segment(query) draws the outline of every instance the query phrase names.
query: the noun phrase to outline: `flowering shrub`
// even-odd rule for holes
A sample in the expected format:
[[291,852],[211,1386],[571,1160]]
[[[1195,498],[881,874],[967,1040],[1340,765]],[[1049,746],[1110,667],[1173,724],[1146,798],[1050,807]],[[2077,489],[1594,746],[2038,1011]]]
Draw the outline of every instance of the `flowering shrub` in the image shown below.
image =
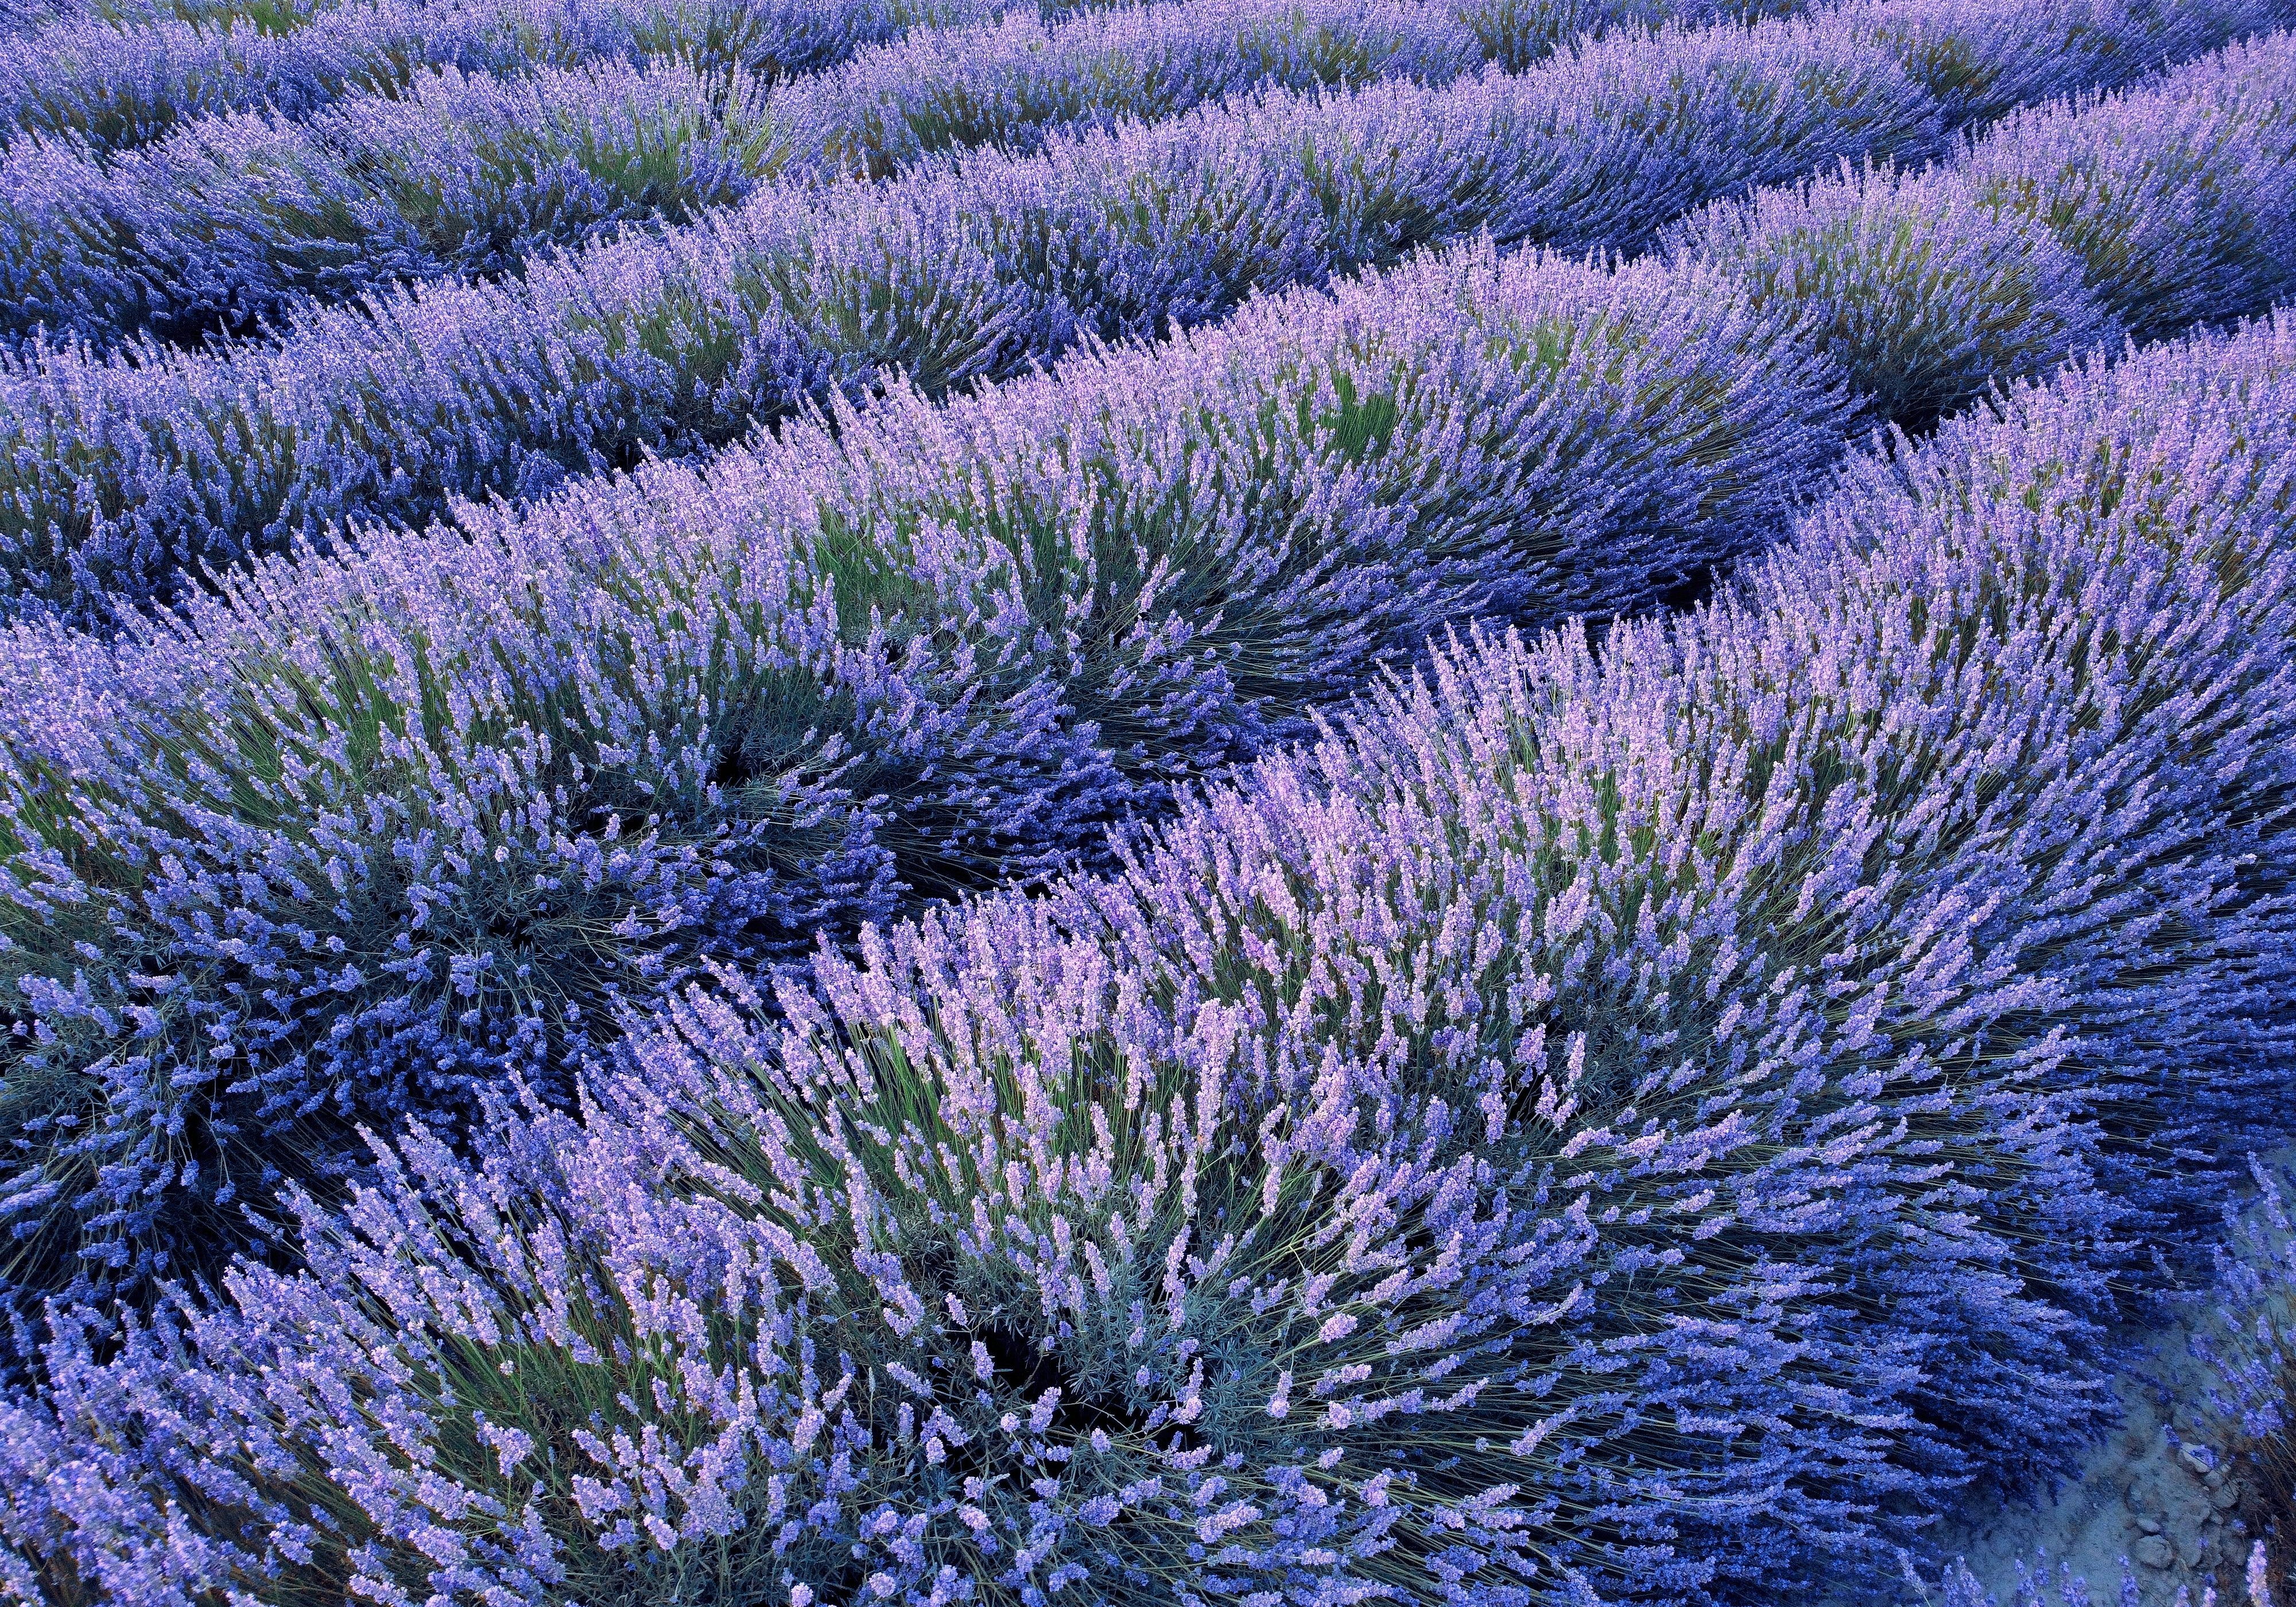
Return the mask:
[[1921,85],[1941,101],[1948,127],[1958,129],[1998,119],[2024,105],[2085,88],[2097,90],[2130,84],[2164,62],[2186,60],[2237,38],[2287,24],[2292,17],[2273,0],[2144,0],[2130,5],[2080,0],[2035,10],[2000,6],[1987,0],[1926,0],[1910,6],[1890,0],[1853,0],[1839,12],[1846,25],[1894,51]]
[[2285,34],[2223,52],[2139,91],[2031,109],[1971,143],[1952,166],[1907,176],[1868,167],[1707,209],[1669,231],[1669,252],[1711,260],[1741,278],[1756,303],[1802,307],[1817,344],[1843,360],[1874,414],[1919,429],[2005,379],[2037,372],[2106,335],[2120,314],[2148,339],[2267,306],[2296,265],[2296,52]]
[[[1037,151],[1056,132],[1153,122],[1259,88],[1354,87],[1392,77],[1439,85],[1472,72],[1510,42],[1480,38],[1463,14],[1478,8],[1402,0],[1182,0],[1181,4],[1122,7],[1083,14],[1049,28],[1022,14],[979,27],[922,33],[860,53],[849,62],[775,96],[775,113],[789,126],[792,145],[827,171],[881,178],[913,167],[931,153],[992,145],[1013,153]],[[1710,17],[1726,9],[1707,0],[1649,7],[1635,0],[1581,5],[1561,0],[1530,5],[1518,22],[1540,42],[1515,47],[1525,67],[1559,44],[1547,25],[1558,12],[1591,34],[1618,18]]]
[[1526,70],[1576,37],[1624,26],[1654,27],[1667,21],[1728,15],[1742,20],[1796,15],[1812,8],[1802,0],[1728,0],[1718,5],[1708,0],[1457,0],[1453,12],[1473,37],[1483,57],[1504,71],[1514,73]]
[[1998,381],[2038,373],[2116,332],[2098,301],[2083,284],[2080,262],[2048,229],[2023,217],[2001,217],[1982,208],[1963,172],[1933,170],[1913,176],[1845,165],[1839,172],[1793,188],[1764,190],[1742,203],[1723,203],[1690,219],[1671,235],[1669,250],[1722,265],[1745,283],[1756,305],[1803,308],[1816,344],[1845,363],[1854,387],[1879,419],[1918,430],[1972,400]]
[[486,4],[440,6],[380,2],[324,6],[280,27],[239,26],[234,17],[69,15],[54,18],[20,38],[0,68],[0,127],[11,146],[25,135],[84,139],[97,152],[127,148],[157,137],[190,118],[273,104],[287,116],[308,115],[350,89],[387,86],[399,74],[444,61],[481,70],[516,59],[529,44],[546,52],[562,42],[573,13]]
[[2136,90],[2090,104],[2053,104],[2016,113],[1972,148],[1966,165],[1969,184],[1980,202],[2005,216],[2037,217],[2084,262],[2087,281],[2105,307],[2140,340],[2181,332],[2198,321],[2231,318],[2287,293],[2296,269],[2296,125],[2286,111],[2295,94],[2285,50],[2277,39],[2226,51],[2214,66],[2179,73],[2177,94]]
[[2166,1147],[2194,1109],[2285,1117],[2286,1091],[2255,1067],[2287,1052],[2296,925],[2284,868],[2296,819],[2295,327],[2284,321],[2073,371],[1860,471],[1742,586],[1690,617],[1523,641],[1477,635],[1337,719],[1322,740],[1196,798],[1117,875],[901,924],[782,996],[777,1026],[737,977],[684,994],[591,1078],[582,1118],[497,1111],[474,1164],[414,1128],[336,1217],[303,1203],[308,1272],[235,1268],[220,1308],[180,1308],[106,1357],[65,1320],[39,1397],[10,1403],[6,1527],[18,1591],[66,1600],[677,1600],[729,1588],[806,1602],[1056,1599],[1772,1602],[1886,1547],[1969,1476],[2044,1463],[2079,1438],[2107,1275],[2125,1266],[2139,1106]]
[[35,1033],[9,1046],[7,1077],[53,1102],[15,1113],[12,1214],[49,1227],[34,1286],[69,1281],[78,1236],[132,1279],[184,1244],[226,1244],[247,1182],[328,1161],[327,1124],[467,1105],[472,1086],[516,1068],[546,1079],[611,1013],[709,961],[769,961],[893,911],[896,898],[950,893],[1062,865],[1177,780],[1261,750],[1452,617],[1495,612],[1536,623],[1644,602],[1695,567],[1749,548],[1833,457],[1841,399],[1835,373],[1712,280],[1647,265],[1618,275],[1530,253],[1500,264],[1486,248],[1249,310],[1236,324],[1161,351],[1111,354],[938,411],[914,393],[727,457],[708,471],[667,467],[517,516],[467,514],[467,535],[375,536],[352,561],[271,565],[173,626],[111,649],[43,627],[0,641],[0,817],[10,835],[4,931]]
[[[2287,1043],[2296,1023],[2273,999],[2284,957],[2285,872],[2262,846],[2284,826],[2289,799],[2250,763],[2253,706],[2227,695],[2222,703],[2118,703],[2113,716],[2028,734],[2019,772],[2037,785],[2070,766],[2082,779],[2050,783],[2086,795],[2079,808],[2109,809],[2125,784],[2128,809],[2078,840],[2038,817],[2015,823],[1988,808],[1978,840],[1989,844],[2004,882],[1983,881],[1961,861],[1950,884],[1999,931],[2024,929],[2065,989],[2046,1016],[2078,1040],[2070,1072],[2103,1079],[2090,1097],[2121,1101],[2125,1118],[2103,1106],[2095,1152],[2114,1193],[2137,1210],[2210,1211],[2221,1192],[2194,1155],[2234,1156],[2281,1128]],[[1879,549],[1908,586],[1920,550],[1886,533],[1915,506],[1939,525],[1962,525],[1981,508],[2011,507],[2049,541],[2023,570],[2035,611],[2007,616],[2016,664],[2053,639],[2082,656],[2073,680],[2102,699],[2120,696],[2096,654],[2149,676],[2166,654],[2220,662],[2231,676],[2285,666],[2276,645],[2247,646],[2232,615],[2274,604],[2291,509],[2291,459],[2250,430],[2259,409],[2269,414],[2290,333],[2285,315],[2231,341],[2197,340],[2105,368],[2099,355],[2043,391],[2013,395],[2006,421],[1954,420],[1917,453],[1853,459],[1837,496],[1804,522],[1802,543]],[[2177,564],[2176,553],[2210,552],[2225,596],[2161,607],[2141,631],[2136,615],[2160,592],[2122,590],[2128,571],[2093,567],[2081,543],[2127,540],[2115,563]],[[2173,793],[2161,756],[2220,751],[2225,763],[2210,775],[2177,771],[2186,794]],[[2005,749],[1966,750],[1975,799],[1992,795]],[[1977,696],[1969,667],[1948,659],[1932,667],[1943,696]],[[2046,877],[1994,904],[1992,888],[2018,888],[2019,867],[2046,836]],[[2142,1001],[2127,992],[2128,967],[2163,972]],[[1886,641],[1895,616],[1876,603],[1857,621]],[[1762,570],[1786,611],[1792,564]],[[2088,844],[2090,881],[2052,904],[2084,864],[2076,840]],[[2146,587],[2201,584],[2190,576],[2146,579]],[[2217,900],[2205,918],[2185,898]]]
[[781,158],[753,79],[728,85],[676,64],[638,70],[611,59],[578,69],[541,68],[521,80],[426,73],[392,95],[347,100],[301,126],[252,113],[198,119],[158,143],[107,160],[37,140],[18,143],[0,165],[5,249],[0,257],[6,331],[107,344],[138,329],[169,340],[248,332],[304,296],[340,301],[410,278],[512,269],[537,243],[594,239],[627,222],[684,217],[741,199]]

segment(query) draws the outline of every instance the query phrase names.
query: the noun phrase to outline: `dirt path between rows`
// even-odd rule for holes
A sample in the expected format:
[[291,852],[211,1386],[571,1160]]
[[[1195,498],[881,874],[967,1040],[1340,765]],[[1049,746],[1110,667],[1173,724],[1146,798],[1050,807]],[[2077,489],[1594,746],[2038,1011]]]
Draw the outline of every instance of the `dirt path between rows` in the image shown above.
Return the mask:
[[[2216,1588],[2219,1607],[2249,1607],[2243,1576],[2251,1539],[2234,1481],[2211,1464],[2224,1459],[2210,1442],[2219,1432],[2206,1411],[2213,1371],[2192,1353],[2195,1333],[2221,1334],[2221,1323],[2204,1274],[2191,1292],[2160,1323],[2120,1335],[2130,1360],[2114,1384],[2125,1414],[2116,1428],[2089,1449],[2076,1477],[2037,1498],[1974,1506],[1944,1527],[1937,1544],[1945,1556],[1962,1555],[1967,1568],[2004,1607],[2023,1607],[2018,1590],[2038,1554],[2046,1553],[2052,1575],[2065,1568],[2087,1584],[2095,1607],[2125,1607],[2124,1577],[2134,1577],[2137,1607],[2175,1607],[2181,1589],[2199,1607],[2206,1587]],[[2296,1147],[2268,1157],[2267,1165],[2285,1179],[2296,1165]]]
[[2196,1302],[2188,1318],[2128,1337],[2144,1349],[2116,1383],[2125,1418],[2110,1436],[2092,1447],[2079,1473],[2050,1496],[1967,1513],[1940,1540],[1942,1551],[1963,1555],[1967,1568],[2006,1607],[2016,1601],[2021,1569],[2030,1570],[2038,1553],[2046,1552],[2052,1572],[2065,1567],[2087,1583],[2096,1607],[2120,1603],[2125,1568],[2136,1578],[2142,1607],[2170,1607],[2182,1587],[2197,1604],[2206,1586],[2216,1586],[2222,1603],[2246,1603],[2239,1584],[2250,1543],[2232,1482],[2210,1468],[2203,1445],[2208,1428],[2196,1411],[2205,1400],[2209,1370],[2190,1355],[2187,1341],[2204,1314]]

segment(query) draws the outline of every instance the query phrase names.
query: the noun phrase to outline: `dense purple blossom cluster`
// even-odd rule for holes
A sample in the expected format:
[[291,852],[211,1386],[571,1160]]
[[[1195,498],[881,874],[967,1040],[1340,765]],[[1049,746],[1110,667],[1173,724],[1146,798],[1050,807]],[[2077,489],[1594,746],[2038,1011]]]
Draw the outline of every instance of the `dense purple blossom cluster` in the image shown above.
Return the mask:
[[[943,406],[908,387],[695,467],[665,463],[516,512],[464,509],[458,527],[425,535],[372,532],[355,554],[274,561],[109,645],[43,624],[0,638],[0,819],[13,842],[0,889],[23,965],[17,1166],[0,1197],[25,1234],[17,1286],[91,1290],[166,1272],[181,1247],[230,1244],[283,1163],[322,1171],[357,1154],[349,1127],[414,1111],[443,1121],[512,1070],[550,1083],[626,1009],[709,964],[772,964],[915,901],[1070,867],[1182,783],[1301,734],[1317,710],[1460,619],[1535,627],[1638,608],[1758,545],[1831,463],[1857,412],[1800,304],[1751,307],[1730,266],[1687,255],[1613,269],[1477,245],[1322,294],[1300,290],[1167,344],[1093,355]],[[2150,90],[2070,112],[2136,123],[2130,106],[2200,96],[2284,141],[2296,41],[2211,57]],[[1907,350],[1963,349],[1967,298],[1950,285],[1900,317]],[[2248,209],[2296,238],[2296,198],[2230,168],[2218,210]],[[2066,337],[2048,324],[1978,355],[2006,379]],[[1855,269],[1889,288],[1905,255]]]
[[2130,337],[2143,342],[2182,332],[2198,322],[2225,319],[2289,293],[2296,270],[2296,245],[2292,245],[2291,123],[2276,110],[2289,100],[2269,52],[2234,52],[2220,58],[2221,74],[2211,83],[2204,70],[2179,74],[2177,95],[2135,94],[2026,109],[2007,119],[1970,152],[1962,170],[1972,196],[1997,217],[2039,221],[2079,259],[2084,284]]
[[2255,1189],[2252,1197],[2226,1204],[2222,1236],[2213,1248],[2217,1276],[2208,1291],[2213,1321],[2190,1340],[2195,1357],[2211,1365],[2212,1444],[2202,1451],[2243,1491],[2246,1515],[2260,1521],[2268,1540],[2255,1543],[2246,1570],[2251,1596],[2262,1607],[2272,1607],[2271,1581],[2277,1578],[2284,1592],[2292,1583],[2290,1542],[2284,1517],[2296,1496],[2296,1228],[2286,1210],[2282,1186],[2287,1178],[2251,1157],[2249,1165]]
[[2214,1250],[2217,1278],[2211,1292],[2222,1332],[2196,1333],[2192,1344],[2202,1358],[2212,1364],[2216,1386],[2211,1393],[2215,1414],[2240,1439],[2285,1444],[2296,1438],[2296,1403],[2286,1392],[2296,1377],[2296,1311],[2288,1299],[2296,1283],[2296,1226],[2290,1221],[2282,1190],[2283,1178],[2251,1158],[2251,1174],[2257,1189],[2254,1200],[2226,1206],[2222,1238]]
[[[2217,1205],[2236,1156],[2296,1115],[2296,36],[2279,0],[1174,0],[1120,8],[924,0],[62,0],[10,14],[1,115],[0,615],[0,1599],[65,1607],[1135,1604],[1771,1607],[1860,1576],[1977,1607],[1983,1591],[1922,1546],[1949,1502],[2060,1468],[2100,1421],[2116,1304]],[[2290,1369],[2257,1259],[2226,1273],[2252,1344],[2226,1359],[2229,1406],[2268,1431]]]
[[2067,92],[2127,85],[2164,62],[2190,59],[2233,37],[2288,18],[2235,0],[2086,0],[2033,11],[1981,0],[1923,0],[1910,5],[1893,0],[1850,0],[1835,12],[1849,28],[1890,50],[1940,102],[1947,127],[1961,130]]
[[[874,185],[773,184],[710,223],[531,265],[521,281],[408,289],[357,307],[311,307],[287,322],[280,339],[195,356],[139,344],[109,357],[39,346],[0,363],[0,603],[97,623],[119,607],[173,600],[193,576],[303,540],[336,540],[346,519],[422,524],[459,496],[530,497],[566,477],[707,448],[840,395],[863,396],[901,373],[931,394],[1027,370],[1082,340],[1146,337],[1222,316],[1249,296],[1396,259],[1418,245],[1478,234],[1573,252],[1638,248],[1691,207],[1841,160],[1916,160],[1939,149],[1941,104],[1855,14],[1611,36],[1515,77],[1482,75],[1447,86],[1389,81],[1341,96],[1272,91],[1154,124],[1057,137],[1037,155],[975,152]],[[2014,0],[1946,29],[1959,60],[1986,48],[2051,64],[2068,86],[2135,68],[2120,52],[2079,50],[2104,0]],[[2220,34],[2267,13],[2210,11]]]
[[1818,344],[1844,362],[1854,387],[1881,420],[1919,429],[1980,396],[1997,379],[2036,372],[2119,334],[2083,278],[2080,262],[2051,230],[1985,207],[1959,166],[1912,173],[1844,165],[1838,172],[1703,211],[1673,232],[1669,246],[1678,258],[1720,263],[1746,283],[1756,303],[1806,308]]
[[2177,73],[2169,86],[2048,103],[2017,112],[1943,165],[1911,174],[1866,166],[1710,208],[1669,232],[1669,252],[1725,265],[1746,284],[1757,307],[1786,302],[1808,314],[1819,346],[1842,360],[1874,415],[1919,429],[2009,377],[2036,373],[2105,338],[2156,339],[2267,305],[2296,285],[2296,85],[2284,48],[2235,49]]
[[1877,1558],[1967,1475],[2046,1456],[2093,1417],[2095,1324],[2131,1250],[2114,1149],[2169,1153],[2197,1109],[2285,1118],[2286,1089],[2259,1069],[2290,1050],[2296,918],[2284,870],[2296,819],[2296,327],[2282,320],[2071,371],[1853,471],[1784,552],[1693,616],[1526,640],[1478,631],[1337,718],[1320,740],[1198,797],[1118,874],[897,926],[781,994],[775,1024],[737,978],[687,993],[590,1077],[579,1117],[496,1106],[477,1162],[413,1128],[339,1214],[303,1200],[305,1269],[236,1268],[221,1305],[175,1304],[114,1344],[64,1321],[42,1390],[8,1406],[6,1529],[20,1588],[71,1600],[653,1601],[726,1587],[809,1602],[1144,1601],[1771,1602],[1812,1587],[1808,1569]]

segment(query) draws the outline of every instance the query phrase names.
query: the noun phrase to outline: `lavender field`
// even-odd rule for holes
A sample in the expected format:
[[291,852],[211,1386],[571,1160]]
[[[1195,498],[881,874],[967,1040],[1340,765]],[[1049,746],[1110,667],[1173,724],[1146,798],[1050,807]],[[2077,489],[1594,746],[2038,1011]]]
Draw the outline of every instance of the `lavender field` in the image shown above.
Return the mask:
[[[2296,1603],[2296,1240],[2273,1164],[2296,1144],[2296,0],[7,0],[0,89],[0,1600],[34,1607],[2269,1607]],[[2172,1311],[2192,1324],[2194,1387],[2161,1418],[2200,1539],[2167,1532],[2135,1488],[2110,1580],[2038,1558],[2012,1591],[1964,1568],[1952,1537],[2072,1478],[2122,1422],[2133,1333]]]

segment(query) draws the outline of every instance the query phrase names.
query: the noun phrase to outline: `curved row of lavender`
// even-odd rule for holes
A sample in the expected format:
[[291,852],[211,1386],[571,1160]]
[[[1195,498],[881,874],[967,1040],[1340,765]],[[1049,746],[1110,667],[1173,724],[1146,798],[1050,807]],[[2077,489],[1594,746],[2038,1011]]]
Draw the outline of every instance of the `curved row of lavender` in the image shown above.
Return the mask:
[[584,244],[634,221],[682,222],[737,201],[786,159],[754,81],[726,82],[677,61],[634,65],[612,56],[504,78],[447,68],[384,94],[348,98],[301,124],[256,112],[200,119],[130,153],[102,156],[68,142],[21,140],[0,161],[0,333],[106,348],[137,332],[183,344],[254,333],[303,296],[337,302],[405,280],[514,270],[527,249],[555,240]]
[[1320,295],[1300,291],[1166,346],[1113,351],[940,406],[912,389],[695,467],[672,465],[427,536],[376,532],[347,559],[277,562],[113,645],[45,624],[0,636],[0,825],[17,1031],[7,1045],[9,1283],[19,1295],[127,1289],[236,1243],[281,1177],[325,1176],[356,1156],[351,1124],[468,1110],[513,1074],[552,1088],[628,1007],[714,963],[771,965],[921,900],[1054,873],[1103,850],[1110,824],[1161,808],[1169,787],[1301,734],[1320,708],[1456,620],[1489,617],[1534,627],[1629,610],[1765,542],[1875,402],[1849,388],[1886,357],[1906,389],[1948,406],[2114,329],[2113,307],[2218,319],[2267,305],[2296,264],[2296,41],[2284,35],[2189,67],[2155,88],[2021,116],[1949,168],[1890,182],[1858,172],[1694,220],[1683,241],[1738,240],[1739,256],[1654,258],[1618,271],[1476,246]]
[[407,280],[510,273],[537,250],[586,244],[634,224],[688,222],[779,178],[888,176],[937,152],[987,145],[1025,153],[1058,131],[1154,121],[1252,89],[1359,86],[1388,77],[1448,83],[1495,59],[1528,64],[1553,49],[1563,27],[1715,15],[1711,1],[1618,0],[1605,7],[1569,0],[1516,8],[1399,0],[1183,0],[1082,15],[1050,29],[1033,14],[910,34],[828,70],[775,86],[676,59],[636,66],[616,55],[565,68],[545,64],[508,83],[450,68],[342,100],[305,122],[255,113],[202,119],[127,155],[98,153],[80,140],[20,140],[0,160],[0,336],[109,347],[140,331],[177,343],[250,332],[308,299],[338,302]]
[[2296,324],[2284,319],[2068,371],[1850,470],[1783,551],[1693,615],[1533,639],[1477,631],[1336,717],[1321,739],[1197,795],[1112,877],[983,901],[894,928],[783,994],[773,1025],[736,976],[688,993],[587,1078],[581,1118],[496,1106],[474,1164],[419,1127],[376,1150],[381,1173],[335,1216],[304,1201],[303,1272],[237,1267],[216,1306],[183,1303],[113,1349],[65,1321],[40,1395],[6,1404],[1,1518],[19,1593],[49,1603],[1779,1603],[1886,1560],[1964,1481],[2047,1466],[2095,1419],[2098,1329],[2161,1219],[2195,1193],[2197,1127],[2221,1146],[2288,1114],[2296,941]]
[[338,0],[9,0],[0,7],[0,36],[23,38],[71,22],[106,21],[117,26],[140,26],[168,20],[231,25],[257,20],[275,32],[293,29]]
[[[2004,92],[2087,79],[2128,57],[2115,0],[1938,0],[1907,10],[1886,4],[1795,21],[1610,35],[1526,73],[1436,86],[1386,83],[1339,97],[1271,93],[1149,127],[1057,139],[1036,157],[979,152],[879,184],[767,189],[718,222],[531,265],[523,281],[413,287],[359,307],[311,308],[271,343],[197,355],[146,348],[105,359],[46,349],[0,361],[0,605],[110,627],[127,608],[176,600],[198,577],[303,541],[329,545],[349,520],[420,525],[464,496],[535,497],[566,478],[707,449],[840,396],[873,392],[895,371],[931,394],[1026,371],[1083,340],[1146,337],[1224,316],[1249,295],[1398,259],[1418,244],[1477,234],[1575,251],[1635,248],[1701,201],[1796,177],[1836,157],[1915,159],[1941,149],[1946,119],[1996,109]],[[2283,0],[2233,0],[2169,13],[2213,34]]]
[[[556,66],[567,42],[556,34],[529,82],[504,86],[449,66],[351,94],[305,121],[250,112],[203,118],[126,157],[91,146],[83,136],[17,141],[0,168],[0,332],[108,346],[140,329],[176,342],[247,331],[306,296],[337,301],[406,279],[505,272],[537,248],[582,243],[636,220],[672,221],[737,200],[775,176],[857,171],[881,178],[937,151],[987,144],[1026,152],[1056,130],[1160,119],[1250,87],[1330,87],[1397,77],[1445,83],[1491,60],[1520,71],[1571,35],[1624,23],[1710,19],[1723,10],[1792,12],[1799,0],[1724,8],[1710,0],[1344,1],[1309,5],[1256,0],[1197,0],[1082,17],[1056,30],[1021,16],[913,34],[767,96],[763,79],[727,90],[720,52],[693,51],[644,70],[606,40],[604,59]],[[2069,19],[2088,73],[2035,51],[1990,99],[1997,108],[2080,78],[2123,82],[2153,61],[2193,54],[2258,20],[2239,7],[2164,12],[2149,1],[2134,6],[2076,7]]]
[[63,17],[18,37],[0,65],[0,143],[11,147],[27,136],[72,140],[100,154],[135,147],[196,118],[263,109],[288,120],[310,117],[347,95],[401,89],[424,70],[453,66],[467,72],[521,72],[542,62],[570,66],[594,57],[677,57],[718,72],[780,77],[816,70],[914,27],[975,20],[988,12],[967,0],[342,0],[337,4],[255,4],[217,6],[217,16]]

